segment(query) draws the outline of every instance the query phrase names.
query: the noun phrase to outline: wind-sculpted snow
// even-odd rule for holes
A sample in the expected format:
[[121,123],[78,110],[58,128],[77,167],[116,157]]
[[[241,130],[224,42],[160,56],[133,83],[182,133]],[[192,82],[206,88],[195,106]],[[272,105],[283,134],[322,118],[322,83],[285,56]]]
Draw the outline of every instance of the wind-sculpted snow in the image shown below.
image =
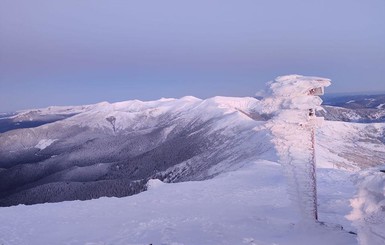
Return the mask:
[[325,78],[308,76],[296,75],[286,75],[284,76],[280,76],[276,78],[272,81],[268,82],[265,90],[257,93],[265,97],[279,97],[294,98],[299,96],[308,95],[309,89],[319,87],[325,87],[330,86],[332,80]]
[[[309,90],[313,88],[326,87],[330,85],[330,80],[325,78],[315,77],[311,77],[296,75],[280,76],[267,84],[266,89],[258,94],[264,98],[260,110],[266,113],[281,114],[282,110],[307,110],[311,108],[318,109],[323,109],[320,107],[322,100],[317,96],[308,96]],[[290,118],[298,118],[294,116]]]

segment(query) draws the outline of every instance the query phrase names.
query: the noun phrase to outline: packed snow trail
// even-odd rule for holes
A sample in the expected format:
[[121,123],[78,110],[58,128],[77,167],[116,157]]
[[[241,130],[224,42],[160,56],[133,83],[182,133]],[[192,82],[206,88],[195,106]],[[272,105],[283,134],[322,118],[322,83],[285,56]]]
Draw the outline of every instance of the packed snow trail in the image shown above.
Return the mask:
[[262,100],[263,110],[268,113],[272,114],[273,118],[267,122],[267,127],[270,128],[277,153],[279,157],[279,162],[283,165],[288,181],[288,192],[292,201],[297,205],[302,215],[302,221],[311,221],[317,218],[317,201],[315,167],[315,137],[314,128],[317,123],[317,119],[314,115],[314,110],[319,109],[322,101],[314,92],[317,88],[323,92],[323,88],[330,85],[330,79],[315,77],[308,77],[296,75],[277,77],[275,80],[267,84],[267,89],[264,93],[264,99]]

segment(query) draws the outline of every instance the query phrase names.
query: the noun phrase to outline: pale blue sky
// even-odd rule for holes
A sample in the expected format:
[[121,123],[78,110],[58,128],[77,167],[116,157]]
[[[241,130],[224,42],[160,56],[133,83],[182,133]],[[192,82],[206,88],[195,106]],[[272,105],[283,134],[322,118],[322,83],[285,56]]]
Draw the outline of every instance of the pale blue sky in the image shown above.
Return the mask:
[[192,95],[203,98],[217,95],[236,96],[252,96],[268,81],[280,75],[295,74],[322,76],[333,79],[333,83],[327,92],[385,91],[385,0],[317,0],[248,0],[236,1],[220,0],[202,1],[164,0],[160,1],[98,0],[0,0],[0,111],[6,111],[55,105],[87,104],[103,101],[119,101],[133,99],[151,100],[163,97],[177,97]]

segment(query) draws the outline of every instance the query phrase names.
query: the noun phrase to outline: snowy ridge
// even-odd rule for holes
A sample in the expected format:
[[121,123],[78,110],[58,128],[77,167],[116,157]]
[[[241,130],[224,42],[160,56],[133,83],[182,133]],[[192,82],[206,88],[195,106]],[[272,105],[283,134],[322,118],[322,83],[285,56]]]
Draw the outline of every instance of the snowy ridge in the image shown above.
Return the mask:
[[[155,101],[141,101],[137,100],[114,103],[111,104],[106,102],[98,104],[92,109],[83,113],[68,119],[68,122],[73,123],[77,123],[83,126],[94,128],[109,128],[110,126],[108,122],[106,122],[105,118],[111,116],[117,118],[116,123],[116,128],[119,130],[126,130],[129,126],[133,130],[140,130],[147,128],[155,127],[155,125],[150,125],[146,124],[149,118],[155,118],[170,113],[180,116],[196,117],[195,111],[200,108],[207,110],[208,108],[211,113],[229,113],[237,111],[241,111],[247,113],[253,109],[258,101],[254,98],[214,97],[206,100],[202,100],[192,96],[187,96],[179,99],[162,99]],[[204,119],[205,114],[199,116]],[[189,111],[189,115],[185,114]],[[131,125],[136,124],[135,127]]]
[[44,117],[46,118],[50,116],[55,116],[59,115],[63,116],[70,115],[74,115],[91,109],[97,107],[98,103],[94,105],[72,106],[52,106],[45,108],[28,110],[18,111],[16,115],[10,117],[8,117],[14,121],[28,121],[39,120]]
[[[33,203],[93,198],[107,195],[120,196],[130,195],[145,190],[145,183],[148,178],[158,178],[166,182],[175,182],[191,180],[202,180],[211,178],[221,173],[234,170],[243,166],[242,162],[259,158],[274,160],[275,156],[269,151],[272,147],[262,121],[257,121],[247,115],[253,113],[253,108],[259,101],[253,98],[233,98],[217,97],[205,100],[198,99],[190,96],[179,99],[164,99],[146,102],[136,100],[116,103],[101,102],[82,112],[64,119],[33,128],[12,130],[0,135],[0,166],[7,169],[0,174],[0,204],[4,206],[21,203]],[[89,174],[79,170],[88,168],[97,170],[98,163],[108,164],[104,171],[93,171]],[[36,195],[35,193],[60,193],[54,195],[42,196]],[[21,175],[17,180],[13,178],[15,174]]]

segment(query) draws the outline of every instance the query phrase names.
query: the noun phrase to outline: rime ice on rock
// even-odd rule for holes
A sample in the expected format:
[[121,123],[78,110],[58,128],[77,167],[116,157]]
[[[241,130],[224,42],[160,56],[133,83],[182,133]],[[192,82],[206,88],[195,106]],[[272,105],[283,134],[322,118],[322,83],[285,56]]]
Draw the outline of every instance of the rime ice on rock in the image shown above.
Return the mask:
[[322,100],[317,96],[323,94],[324,88],[331,84],[329,79],[317,77],[310,77],[297,75],[279,76],[273,81],[267,83],[267,88],[264,92],[259,94],[264,96],[262,103],[264,113],[272,115],[272,119],[267,124],[274,136],[273,141],[281,163],[284,167],[288,182],[288,192],[294,204],[298,206],[302,215],[303,221],[312,221],[317,219],[317,202],[315,172],[315,144],[314,129],[317,124],[322,122],[322,118],[315,117],[315,110],[323,109],[320,107]]

